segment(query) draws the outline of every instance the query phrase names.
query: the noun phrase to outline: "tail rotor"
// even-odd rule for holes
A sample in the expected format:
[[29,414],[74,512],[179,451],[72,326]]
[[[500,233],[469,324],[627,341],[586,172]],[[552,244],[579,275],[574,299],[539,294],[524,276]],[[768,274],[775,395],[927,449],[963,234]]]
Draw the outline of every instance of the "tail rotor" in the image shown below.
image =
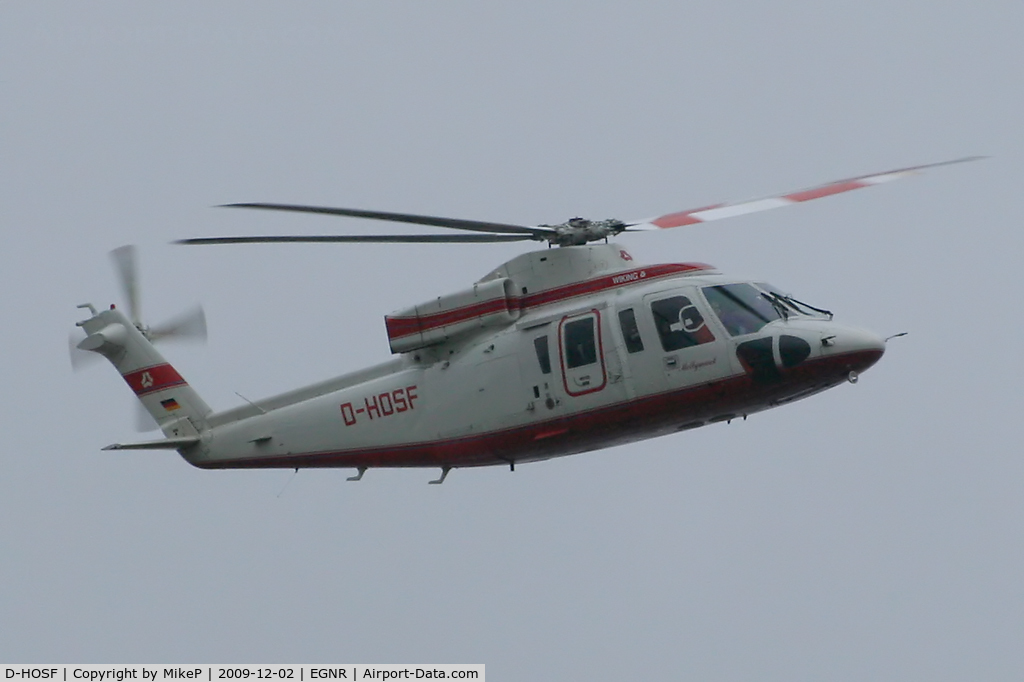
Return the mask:
[[141,309],[139,301],[138,273],[137,262],[137,253],[135,245],[124,245],[111,251],[110,256],[114,264],[116,273],[123,292],[129,318],[136,327],[143,331],[143,326],[141,322]]
[[132,245],[125,245],[115,249],[110,252],[126,302],[128,317],[144,336],[152,342],[171,340],[206,341],[207,337],[206,319],[202,308],[198,306],[160,325],[149,327],[142,322],[136,246]]
[[[205,314],[201,306],[197,306],[161,324],[150,327],[143,323],[141,315],[140,291],[137,260],[137,248],[133,245],[124,245],[109,252],[123,294],[128,318],[144,337],[154,343],[169,341],[194,341],[205,342],[207,338],[207,328]],[[79,348],[84,337],[78,329],[69,334],[69,352],[72,369],[76,372],[101,359],[99,355]],[[140,403],[135,425],[138,431],[143,432],[157,428],[157,424]]]
[[173,318],[159,325],[146,329],[146,335],[152,342],[163,341],[196,341],[205,342],[207,338],[206,318],[202,307],[197,305],[192,309]]

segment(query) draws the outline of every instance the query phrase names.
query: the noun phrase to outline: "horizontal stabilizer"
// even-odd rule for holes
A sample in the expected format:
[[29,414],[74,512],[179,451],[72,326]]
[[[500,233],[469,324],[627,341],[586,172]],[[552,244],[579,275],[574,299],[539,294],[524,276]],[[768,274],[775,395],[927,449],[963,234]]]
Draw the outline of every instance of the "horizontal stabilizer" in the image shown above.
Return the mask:
[[199,442],[200,438],[197,435],[192,437],[183,437],[133,443],[119,444],[121,443],[111,444],[101,449],[105,451],[114,450],[153,450],[166,449],[175,450],[188,447]]

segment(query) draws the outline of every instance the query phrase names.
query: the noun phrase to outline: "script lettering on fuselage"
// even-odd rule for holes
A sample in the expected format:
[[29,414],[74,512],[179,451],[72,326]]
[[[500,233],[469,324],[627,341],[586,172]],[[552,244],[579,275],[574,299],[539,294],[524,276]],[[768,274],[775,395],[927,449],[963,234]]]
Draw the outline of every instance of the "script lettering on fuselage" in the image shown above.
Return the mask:
[[635,281],[646,277],[646,271],[642,270],[634,271],[620,275],[614,276],[611,279],[613,285],[617,285]]
[[688,371],[686,370],[696,371],[705,367],[711,366],[717,364],[717,357],[699,361],[690,361],[682,364],[675,368],[680,371]]
[[415,404],[418,399],[417,386],[413,385],[384,392],[363,398],[362,402],[357,401],[344,403],[340,407],[343,420],[346,426],[351,426],[356,424],[362,419],[374,420],[384,418],[415,409]]

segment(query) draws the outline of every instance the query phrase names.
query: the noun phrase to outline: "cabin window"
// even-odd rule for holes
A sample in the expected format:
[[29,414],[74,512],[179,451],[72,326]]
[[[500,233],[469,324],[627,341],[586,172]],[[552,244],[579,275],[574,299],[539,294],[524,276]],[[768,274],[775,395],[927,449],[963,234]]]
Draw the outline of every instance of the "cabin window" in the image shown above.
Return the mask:
[[723,286],[704,287],[703,293],[717,316],[731,336],[738,336],[756,332],[769,323],[782,317],[780,310],[781,304],[770,301],[765,295],[750,284],[732,284]]
[[551,374],[551,369],[548,340],[547,334],[534,339],[534,345],[537,357],[542,374]]
[[563,328],[566,367],[570,369],[596,363],[597,357],[594,317],[586,317],[566,323]]
[[714,337],[708,328],[701,313],[687,296],[675,296],[650,303],[652,314],[664,351],[669,352],[714,341]]
[[635,314],[633,308],[621,310],[618,314],[622,333],[626,348],[629,353],[636,353],[644,350],[644,345],[637,324]]

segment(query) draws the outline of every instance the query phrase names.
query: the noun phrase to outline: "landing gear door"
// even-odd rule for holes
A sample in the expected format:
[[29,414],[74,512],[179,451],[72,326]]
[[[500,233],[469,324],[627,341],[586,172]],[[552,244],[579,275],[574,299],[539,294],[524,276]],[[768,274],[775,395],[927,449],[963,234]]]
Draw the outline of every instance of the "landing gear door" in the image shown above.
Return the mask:
[[607,383],[607,378],[601,334],[601,325],[600,312],[596,309],[586,313],[564,317],[558,326],[559,355],[563,376],[563,386],[567,395],[576,397],[604,390]]

